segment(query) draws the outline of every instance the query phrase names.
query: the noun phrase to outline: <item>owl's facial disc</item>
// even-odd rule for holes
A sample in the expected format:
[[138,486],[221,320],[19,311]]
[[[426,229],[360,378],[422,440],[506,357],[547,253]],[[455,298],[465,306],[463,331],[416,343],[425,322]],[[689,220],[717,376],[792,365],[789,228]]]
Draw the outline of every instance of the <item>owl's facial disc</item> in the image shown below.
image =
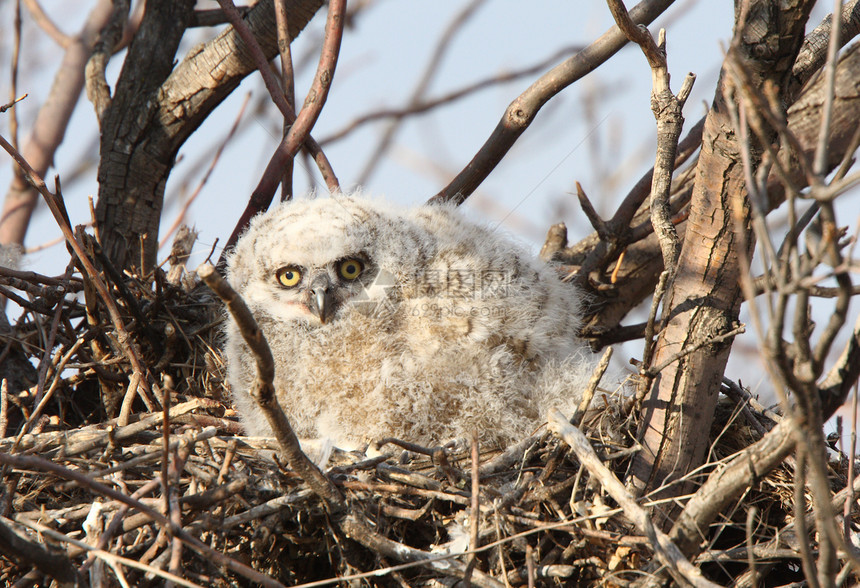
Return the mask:
[[323,325],[333,320],[341,306],[355,294],[364,290],[363,282],[359,279],[366,275],[368,259],[365,255],[359,254],[332,262],[323,267],[312,268],[296,265],[286,265],[275,271],[275,279],[280,287],[291,292],[284,301],[296,308],[300,308],[300,315],[311,315]]

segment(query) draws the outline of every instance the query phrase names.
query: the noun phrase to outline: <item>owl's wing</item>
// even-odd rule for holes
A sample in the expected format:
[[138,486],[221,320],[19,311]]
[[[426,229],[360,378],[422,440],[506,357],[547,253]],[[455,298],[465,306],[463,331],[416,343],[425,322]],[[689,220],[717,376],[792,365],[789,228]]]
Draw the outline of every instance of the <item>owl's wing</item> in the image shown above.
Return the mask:
[[491,347],[503,346],[526,363],[538,358],[565,357],[581,344],[576,337],[581,297],[576,287],[561,282],[555,272],[506,235],[497,230],[474,224],[451,207],[427,206],[413,211],[414,222],[426,232],[431,246],[421,268],[404,291],[404,302],[416,328],[424,328],[442,341],[465,337]]

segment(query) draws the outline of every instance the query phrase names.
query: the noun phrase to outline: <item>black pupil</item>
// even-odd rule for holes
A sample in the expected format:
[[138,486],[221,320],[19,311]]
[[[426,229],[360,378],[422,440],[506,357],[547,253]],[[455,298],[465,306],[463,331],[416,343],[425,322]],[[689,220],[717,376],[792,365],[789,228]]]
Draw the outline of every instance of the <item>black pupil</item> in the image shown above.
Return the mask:
[[286,271],[284,275],[284,279],[287,281],[292,281],[294,278],[294,272],[292,271]]
[[353,275],[351,274],[357,273],[357,266],[353,263],[349,263],[348,265],[347,263],[345,270],[348,275]]

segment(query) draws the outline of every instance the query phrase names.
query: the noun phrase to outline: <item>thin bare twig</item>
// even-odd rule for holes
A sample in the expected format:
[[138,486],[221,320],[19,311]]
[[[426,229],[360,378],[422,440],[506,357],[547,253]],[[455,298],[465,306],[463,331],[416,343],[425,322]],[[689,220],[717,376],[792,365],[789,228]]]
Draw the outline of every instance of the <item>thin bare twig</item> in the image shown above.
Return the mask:
[[805,497],[806,485],[806,454],[804,450],[799,448],[796,455],[796,466],[794,474],[794,508],[797,533],[800,539],[798,545],[805,577],[811,588],[821,588],[819,583],[815,565],[808,539],[809,532],[806,526],[806,521],[805,517],[807,510]]
[[599,459],[587,439],[577,428],[570,425],[562,414],[556,410],[550,416],[549,428],[567,443],[576,454],[581,463],[619,505],[635,525],[640,532],[647,536],[659,560],[676,576],[695,586],[714,588],[718,586],[705,578],[699,569],[691,564],[666,534],[656,528],[646,512],[628,492],[624,486],[606,466]]
[[748,556],[748,572],[752,578],[751,583],[754,588],[758,588],[759,576],[755,560],[754,539],[754,530],[755,520],[759,512],[757,507],[753,506],[747,510],[746,526],[746,541]]
[[[286,0],[275,0],[274,6],[278,36],[278,44],[281,64],[282,88],[286,102],[295,113],[295,76],[289,35],[288,14]],[[293,191],[293,177],[294,161],[291,157],[285,163],[282,176],[281,187],[281,201],[292,199]],[[287,135],[292,122],[285,119],[283,125],[283,137]]]
[[274,360],[270,349],[263,333],[259,328],[250,310],[240,296],[210,264],[206,264],[197,269],[198,275],[222,300],[232,315],[245,341],[251,349],[256,361],[257,372],[251,393],[266,416],[274,432],[282,451],[293,469],[326,504],[333,511],[343,510],[345,504],[344,498],[339,490],[302,451],[297,437],[276,398],[273,384],[274,374]]
[[18,103],[17,93],[18,73],[20,62],[21,32],[21,0],[15,0],[13,27],[13,39],[10,74],[10,89],[9,93],[10,99],[9,108],[11,109],[9,117],[9,131],[12,145],[17,149],[19,148],[18,137],[18,127],[17,108],[13,107]]
[[858,408],[858,389],[856,384],[854,388],[852,407],[850,442],[850,449],[848,453],[848,471],[845,491],[847,492],[848,496],[843,508],[843,516],[844,520],[843,531],[846,542],[850,542],[851,526],[851,517],[854,504],[855,460],[856,455]]
[[422,99],[414,103],[410,101],[407,105],[401,108],[383,108],[360,116],[328,135],[320,138],[320,145],[327,145],[343,139],[359,128],[370,123],[386,119],[399,119],[428,112],[440,106],[448,104],[469,96],[479,91],[509,82],[541,72],[561,58],[581,50],[582,46],[569,46],[558,51],[549,57],[534,65],[515,71],[505,72],[474,82],[435,98]]
[[[418,104],[423,97],[440,67],[444,56],[451,46],[451,39],[465,26],[469,19],[486,0],[472,0],[460,11],[454,15],[445,31],[440,35],[424,73],[408,99],[408,107],[412,107]],[[392,119],[389,123],[374,147],[370,150],[370,154],[362,170],[358,173],[356,183],[360,185],[367,184],[383,155],[392,143],[395,134],[399,128],[404,117],[399,116]]]
[[[826,173],[827,163],[827,151],[830,134],[830,129],[833,113],[833,105],[835,98],[835,91],[836,70],[838,59],[838,52],[841,45],[841,26],[831,27],[826,64],[824,68],[825,84],[824,101],[817,144],[813,161],[813,172],[820,177]],[[841,13],[842,5],[842,0],[835,0],[833,15]]]
[[470,537],[469,548],[473,553],[467,566],[466,573],[463,583],[466,587],[470,585],[471,577],[477,561],[477,551],[479,547],[479,523],[481,514],[480,509],[480,496],[479,453],[477,433],[474,433],[471,440],[471,486],[470,525]]
[[[471,195],[501,160],[523,132],[528,128],[542,106],[561,91],[606,61],[626,44],[627,40],[617,26],[614,26],[597,40],[581,51],[543,75],[509,105],[494,131],[468,165],[444,188],[430,200],[437,202],[451,201],[459,204]],[[651,22],[671,5],[674,0],[644,0],[630,11],[634,22],[647,24]]]
[[230,129],[224,139],[219,145],[210,162],[209,166],[193,192],[186,200],[176,218],[171,226],[165,233],[159,244],[159,248],[163,247],[174,233],[185,221],[186,214],[190,207],[202,191],[219,161],[221,155],[228,144],[234,136],[238,128],[251,97],[251,93],[249,92],[242,104]]
[[67,49],[74,41],[71,37],[62,32],[44,11],[37,0],[22,0],[34,21],[46,34],[63,49]]
[[611,360],[613,353],[613,347],[607,347],[594,370],[587,386],[583,393],[582,398],[574,414],[570,419],[570,423],[575,426],[579,426],[589,407],[593,398],[595,392]]
[[672,174],[675,167],[678,142],[684,121],[682,110],[696,77],[691,73],[687,75],[677,96],[671,92],[665,49],[665,31],[661,29],[657,43],[646,28],[635,26],[621,0],[609,0],[608,4],[617,24],[628,38],[639,45],[647,59],[652,73],[651,107],[657,122],[657,148],[651,188],[651,220],[663,253],[664,269],[669,272],[667,283],[670,287],[673,281],[681,248],[680,240],[671,219],[669,204]]

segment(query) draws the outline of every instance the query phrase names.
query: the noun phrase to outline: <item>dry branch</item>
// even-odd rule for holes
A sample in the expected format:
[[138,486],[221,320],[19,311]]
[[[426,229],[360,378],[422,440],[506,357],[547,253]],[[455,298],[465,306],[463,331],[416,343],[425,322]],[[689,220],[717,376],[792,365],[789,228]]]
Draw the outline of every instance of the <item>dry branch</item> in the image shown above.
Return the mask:
[[622,508],[640,532],[645,534],[660,561],[678,576],[696,587],[714,587],[719,586],[703,577],[701,571],[690,563],[668,536],[656,527],[646,512],[628,492],[624,486],[606,466],[598,458],[585,436],[575,427],[569,424],[561,413],[555,411],[550,417],[549,427],[573,449],[581,463]]
[[[463,203],[484,180],[528,127],[544,104],[561,91],[606,61],[626,44],[626,38],[617,27],[613,27],[589,46],[543,75],[509,105],[494,131],[468,165],[442,190],[430,199],[435,201]],[[643,0],[630,11],[632,20],[640,24],[649,24],[671,4],[673,0]]]
[[271,351],[251,312],[239,295],[216,271],[213,266],[207,264],[198,268],[197,273],[225,304],[236,322],[245,341],[251,349],[256,361],[257,372],[251,393],[263,411],[272,428],[284,454],[290,465],[308,485],[334,511],[342,510],[345,506],[342,494],[304,453],[294,432],[276,397],[273,383],[274,377],[274,362]]
[[81,584],[77,571],[68,558],[61,554],[53,553],[38,543],[21,536],[13,530],[6,520],[0,518],[0,545],[4,554],[28,565],[32,565],[43,573],[55,579],[60,586],[67,587],[73,587]]

